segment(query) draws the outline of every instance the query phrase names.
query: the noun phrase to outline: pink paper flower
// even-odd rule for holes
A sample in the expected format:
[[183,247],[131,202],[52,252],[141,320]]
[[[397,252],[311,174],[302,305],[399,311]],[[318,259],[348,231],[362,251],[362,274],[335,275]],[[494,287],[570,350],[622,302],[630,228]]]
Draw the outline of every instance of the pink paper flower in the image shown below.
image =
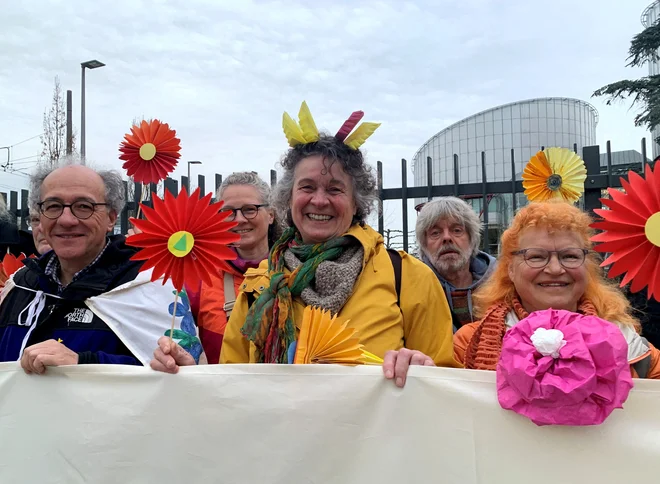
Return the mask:
[[621,408],[633,386],[629,364],[627,359],[628,345],[619,328],[613,324],[594,316],[586,316],[566,311],[550,309],[536,312],[522,320],[506,333],[497,370],[498,399],[502,408],[512,410],[527,417],[538,425],[594,425],[602,423],[616,408]]

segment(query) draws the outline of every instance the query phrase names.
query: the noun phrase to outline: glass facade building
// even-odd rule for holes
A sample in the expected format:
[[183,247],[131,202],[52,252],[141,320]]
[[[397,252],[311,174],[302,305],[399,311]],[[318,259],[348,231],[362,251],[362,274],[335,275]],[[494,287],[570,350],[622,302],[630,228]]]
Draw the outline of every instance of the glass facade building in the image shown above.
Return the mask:
[[[655,1],[644,10],[641,17],[641,22],[645,29],[654,24],[660,17],[660,1]],[[660,145],[654,141],[660,136],[660,127],[656,127],[652,132],[652,152],[654,160],[660,154]],[[660,75],[660,61],[651,59],[649,62],[649,75]],[[660,49],[657,53],[660,54]]]
[[[453,154],[458,155],[459,167],[458,179],[461,184],[482,182],[481,152],[485,153],[487,181],[491,182],[511,180],[511,152],[513,148],[517,179],[521,179],[522,170],[531,157],[543,147],[563,147],[573,149],[576,145],[579,154],[583,147],[596,144],[596,128],[598,121],[598,113],[592,105],[584,101],[566,98],[540,98],[503,105],[471,116],[448,127],[431,137],[413,156],[412,165],[415,186],[427,186],[427,156],[432,158],[432,181],[434,185],[449,185],[454,183]],[[501,231],[507,226],[512,214],[512,201],[511,194],[493,196],[488,205],[489,224],[488,237],[491,253],[495,253]],[[484,201],[478,196],[470,200],[476,212],[482,214]],[[526,203],[526,197],[519,193],[517,199],[518,207]],[[422,203],[424,199],[416,199],[415,204]]]

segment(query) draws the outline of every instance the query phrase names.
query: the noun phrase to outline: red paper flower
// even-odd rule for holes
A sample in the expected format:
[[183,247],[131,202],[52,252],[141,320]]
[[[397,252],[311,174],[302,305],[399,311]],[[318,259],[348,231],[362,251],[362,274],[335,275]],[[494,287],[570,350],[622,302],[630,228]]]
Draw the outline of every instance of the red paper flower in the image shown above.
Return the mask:
[[222,269],[230,270],[224,261],[236,259],[236,254],[226,246],[241,239],[239,235],[228,230],[238,225],[236,222],[224,222],[231,212],[220,212],[223,202],[210,204],[211,193],[200,199],[199,188],[190,196],[184,188],[176,198],[166,189],[164,201],[156,196],[153,197],[154,208],[142,205],[142,210],[147,220],[130,219],[141,233],[128,237],[126,244],[143,248],[130,259],[146,261],[140,271],[145,271],[153,267],[152,282],[164,275],[163,285],[170,277],[177,291],[182,291],[184,284],[194,287],[201,280],[211,285],[210,274]]
[[127,170],[128,176],[132,176],[137,183],[156,183],[166,178],[168,174],[172,172],[176,166],[180,157],[180,141],[176,136],[176,131],[170,129],[168,124],[162,123],[158,120],[142,121],[141,125],[131,127],[131,133],[125,135],[125,139],[120,145],[120,159],[125,161],[123,168]]
[[612,279],[626,273],[621,282],[622,287],[632,281],[630,292],[638,292],[648,285],[647,296],[660,300],[660,170],[654,171],[646,164],[645,179],[633,171],[629,172],[627,181],[621,177],[621,182],[626,193],[612,188],[607,189],[611,199],[601,199],[602,203],[611,210],[594,209],[604,220],[593,224],[592,227],[604,231],[592,237],[592,241],[601,243],[595,247],[596,251],[612,254],[602,263],[602,266],[612,265],[607,275]]
[[10,253],[7,253],[4,257],[2,261],[2,267],[7,277],[8,278],[17,271],[24,266],[22,261],[26,258],[26,254],[22,253],[17,257]]

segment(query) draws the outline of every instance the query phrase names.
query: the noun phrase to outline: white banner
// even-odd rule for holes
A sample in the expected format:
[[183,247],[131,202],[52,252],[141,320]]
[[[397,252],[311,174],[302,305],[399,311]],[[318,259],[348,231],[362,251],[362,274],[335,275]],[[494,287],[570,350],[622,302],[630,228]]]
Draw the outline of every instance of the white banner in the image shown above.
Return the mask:
[[405,483],[510,484],[659,483],[660,477],[660,381],[638,381],[623,410],[616,410],[603,425],[595,427],[538,427],[521,416],[501,409],[497,403],[494,372],[414,367],[404,390],[383,379],[379,367],[220,365],[185,368],[177,375],[164,375],[142,367],[88,366],[48,369],[46,375],[26,375],[13,363],[0,364],[0,483],[125,483],[192,484],[196,483],[371,484]]

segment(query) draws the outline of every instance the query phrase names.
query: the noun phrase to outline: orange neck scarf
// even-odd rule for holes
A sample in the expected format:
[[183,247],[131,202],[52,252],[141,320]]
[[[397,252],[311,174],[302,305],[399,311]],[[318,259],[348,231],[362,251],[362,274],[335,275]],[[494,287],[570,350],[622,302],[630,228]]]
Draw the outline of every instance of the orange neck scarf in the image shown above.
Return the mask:
[[[502,347],[503,338],[507,330],[506,317],[512,310],[521,321],[529,315],[522,306],[518,298],[514,297],[511,305],[503,301],[490,307],[482,319],[468,345],[465,355],[465,369],[496,370]],[[577,312],[584,315],[597,316],[596,309],[590,301],[583,299],[579,303]]]

